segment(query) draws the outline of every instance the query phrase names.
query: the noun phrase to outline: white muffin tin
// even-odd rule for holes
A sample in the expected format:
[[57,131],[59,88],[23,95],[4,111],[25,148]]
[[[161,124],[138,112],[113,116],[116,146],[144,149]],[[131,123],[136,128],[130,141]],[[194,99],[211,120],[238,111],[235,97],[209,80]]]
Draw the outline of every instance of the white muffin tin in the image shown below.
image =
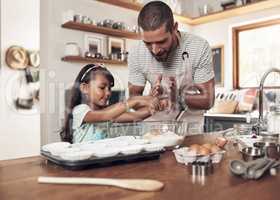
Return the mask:
[[42,148],[43,151],[48,152],[53,156],[57,156],[64,160],[75,161],[98,158],[105,158],[124,155],[131,155],[138,154],[144,152],[158,152],[164,149],[163,145],[156,143],[154,144],[149,142],[148,140],[137,137],[131,136],[119,136],[121,137],[112,138],[90,142],[85,143],[73,144],[67,143],[65,142],[53,143],[45,145]]

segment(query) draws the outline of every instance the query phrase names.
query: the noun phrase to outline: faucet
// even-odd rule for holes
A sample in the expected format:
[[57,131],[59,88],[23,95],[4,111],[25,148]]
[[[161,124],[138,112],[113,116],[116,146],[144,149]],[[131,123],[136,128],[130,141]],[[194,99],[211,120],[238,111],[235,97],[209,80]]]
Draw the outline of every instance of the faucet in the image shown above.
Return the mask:
[[259,87],[259,116],[257,124],[253,126],[253,128],[256,132],[257,135],[259,135],[261,131],[264,127],[263,110],[263,95],[264,83],[268,75],[273,72],[276,72],[280,74],[280,69],[274,68],[272,68],[265,72],[265,73],[262,77]]

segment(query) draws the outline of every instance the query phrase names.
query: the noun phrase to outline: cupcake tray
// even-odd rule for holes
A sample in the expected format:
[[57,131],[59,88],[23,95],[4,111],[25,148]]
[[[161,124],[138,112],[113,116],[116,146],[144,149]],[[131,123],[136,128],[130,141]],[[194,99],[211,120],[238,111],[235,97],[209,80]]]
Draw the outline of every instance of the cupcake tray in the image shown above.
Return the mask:
[[130,163],[150,160],[159,159],[160,158],[160,154],[164,152],[164,150],[152,152],[144,152],[144,151],[137,154],[127,155],[119,154],[115,156],[111,157],[108,157],[100,158],[92,156],[91,158],[83,160],[73,161],[69,160],[65,160],[61,158],[58,156],[53,155],[49,152],[41,150],[41,155],[50,162],[69,170],[78,170],[92,168],[111,166],[113,165]]

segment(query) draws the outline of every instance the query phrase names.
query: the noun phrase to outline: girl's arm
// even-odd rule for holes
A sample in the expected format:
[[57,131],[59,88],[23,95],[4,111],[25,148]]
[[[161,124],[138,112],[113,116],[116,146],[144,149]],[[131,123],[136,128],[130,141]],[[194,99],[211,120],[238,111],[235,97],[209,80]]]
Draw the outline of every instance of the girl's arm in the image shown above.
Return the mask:
[[115,119],[114,122],[132,122],[141,121],[146,118],[150,116],[151,114],[151,112],[149,108],[147,107],[143,107],[139,109],[134,112],[128,112],[124,113]]
[[[93,111],[89,111],[85,116],[83,121],[87,123],[101,122],[114,120],[124,113],[126,113],[129,108],[131,108],[147,106],[150,104],[152,104],[155,98],[154,97],[146,96],[140,96],[136,97],[133,97],[129,99],[125,102],[120,102],[113,105],[107,107],[107,108],[100,110]],[[141,111],[135,115],[132,116],[136,117],[139,113],[139,117],[145,116],[148,115],[146,110],[145,113],[141,109]]]

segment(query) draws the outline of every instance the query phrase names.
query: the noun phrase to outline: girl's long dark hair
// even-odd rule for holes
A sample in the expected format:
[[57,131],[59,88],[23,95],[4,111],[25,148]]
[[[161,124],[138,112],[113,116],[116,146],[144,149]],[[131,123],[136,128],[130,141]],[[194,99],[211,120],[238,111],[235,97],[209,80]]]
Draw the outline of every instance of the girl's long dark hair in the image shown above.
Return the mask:
[[89,80],[94,80],[96,74],[100,74],[105,76],[108,80],[110,82],[110,86],[113,87],[114,85],[114,79],[111,73],[104,67],[94,64],[88,64],[82,68],[75,80],[74,84],[71,89],[71,95],[70,102],[67,102],[65,114],[65,121],[64,126],[61,130],[60,132],[61,140],[64,141],[72,143],[73,137],[72,123],[73,119],[72,112],[73,108],[78,105],[83,103],[82,100],[82,94],[80,90],[80,84],[83,83],[88,83],[91,81]]

